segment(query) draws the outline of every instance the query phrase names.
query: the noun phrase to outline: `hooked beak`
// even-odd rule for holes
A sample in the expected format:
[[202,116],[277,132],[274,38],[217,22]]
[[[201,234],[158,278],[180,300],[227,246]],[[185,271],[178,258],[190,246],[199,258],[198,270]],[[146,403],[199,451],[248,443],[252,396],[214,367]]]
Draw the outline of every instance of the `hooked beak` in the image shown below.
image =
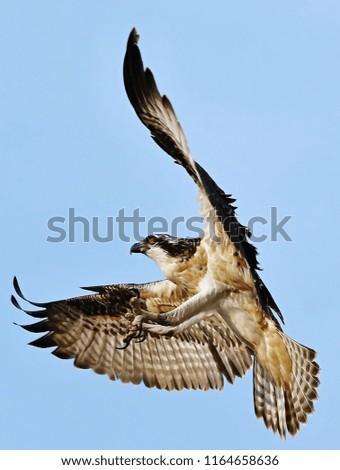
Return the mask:
[[142,242],[136,242],[130,249],[130,254],[135,253],[140,253],[145,254],[146,250],[145,244]]

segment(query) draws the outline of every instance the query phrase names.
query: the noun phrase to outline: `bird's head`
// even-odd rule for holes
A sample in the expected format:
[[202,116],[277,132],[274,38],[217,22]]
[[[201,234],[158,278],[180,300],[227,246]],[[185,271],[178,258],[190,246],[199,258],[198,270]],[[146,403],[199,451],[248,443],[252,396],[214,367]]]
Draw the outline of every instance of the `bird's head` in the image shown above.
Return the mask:
[[155,261],[160,267],[165,275],[170,279],[172,278],[174,273],[183,263],[187,263],[193,256],[196,252],[201,240],[200,238],[180,238],[168,235],[163,234],[159,235],[150,235],[141,241],[133,245],[130,250],[130,253],[140,253],[144,254]]

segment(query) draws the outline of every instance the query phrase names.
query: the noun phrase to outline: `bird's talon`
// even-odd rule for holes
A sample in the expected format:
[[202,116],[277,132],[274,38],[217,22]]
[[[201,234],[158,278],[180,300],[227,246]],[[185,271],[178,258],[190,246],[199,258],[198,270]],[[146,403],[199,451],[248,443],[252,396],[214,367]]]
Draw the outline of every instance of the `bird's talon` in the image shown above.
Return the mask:
[[[139,343],[144,341],[147,337],[147,333],[144,328],[143,317],[142,311],[141,310],[139,306],[139,302],[138,301],[138,306],[139,312],[141,312],[139,315],[133,317],[132,326],[123,341],[125,343],[123,347],[116,348],[119,349],[125,349],[128,347],[132,340],[134,340]],[[136,301],[138,300],[136,297]]]
[[138,338],[137,337],[135,341],[136,343],[140,343],[144,342],[147,336],[147,333],[143,330],[141,330],[141,332]]

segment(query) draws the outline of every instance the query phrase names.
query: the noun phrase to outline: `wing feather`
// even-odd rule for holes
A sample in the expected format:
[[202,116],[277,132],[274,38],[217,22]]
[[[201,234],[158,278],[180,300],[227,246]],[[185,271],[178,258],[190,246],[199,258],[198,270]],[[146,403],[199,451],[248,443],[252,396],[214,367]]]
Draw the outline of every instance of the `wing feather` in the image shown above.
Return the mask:
[[[170,338],[150,333],[143,343],[133,342],[124,350],[118,348],[124,346],[124,339],[130,330],[134,317],[139,313],[135,311],[135,299],[139,299],[140,306],[155,312],[168,311],[169,307],[181,304],[187,298],[179,288],[168,280],[152,283],[99,286],[94,290],[98,293],[54,302],[44,303],[45,309],[40,311],[38,323],[22,326],[27,330],[34,333],[47,333],[29,344],[39,347],[55,347],[53,354],[61,359],[73,359],[75,366],[86,369],[90,368],[100,374],[107,374],[110,379],[137,384],[143,382],[146,386],[169,390],[176,389],[222,389],[224,376],[231,382],[237,376],[242,376],[251,365],[251,356],[246,346],[234,337],[233,333],[217,314]],[[22,294],[16,281],[15,288],[23,300],[29,302]],[[15,298],[14,305],[24,311]]]
[[[142,122],[150,131],[155,142],[178,163],[184,167],[199,187],[202,206],[202,214],[205,219],[214,220],[215,229],[214,233],[224,232],[230,242],[218,243],[218,249],[222,254],[221,258],[228,258],[228,262],[219,272],[224,274],[224,282],[239,287],[241,282],[248,281],[247,274],[257,295],[258,300],[264,311],[275,319],[273,312],[284,322],[282,313],[258,273],[259,266],[257,258],[257,250],[248,240],[250,234],[249,230],[238,221],[233,204],[236,200],[222,191],[209,175],[191,156],[182,127],[168,98],[160,94],[153,75],[150,69],[144,67],[138,44],[139,38],[137,31],[133,29],[129,37],[124,62],[124,84],[129,99],[137,115]],[[211,230],[208,226],[204,238],[211,244]],[[244,263],[240,263],[232,257],[236,249]]]
[[[141,349],[142,348],[141,343],[131,343],[130,346],[132,350],[133,354],[134,367],[132,376],[131,377],[131,382],[136,385],[141,383],[142,382],[143,374],[143,367]],[[119,350],[119,353],[122,354],[122,350]]]
[[150,131],[152,137],[155,141],[163,150],[174,158],[176,162],[183,166],[193,178],[197,184],[200,184],[199,177],[195,167],[195,163],[190,154],[185,135],[172,106],[170,102],[166,96],[161,96],[159,92],[153,75],[150,69],[144,70],[144,66],[138,44],[139,37],[135,28],[130,33],[128,41],[123,70],[125,88],[129,99],[139,118],[142,122]]

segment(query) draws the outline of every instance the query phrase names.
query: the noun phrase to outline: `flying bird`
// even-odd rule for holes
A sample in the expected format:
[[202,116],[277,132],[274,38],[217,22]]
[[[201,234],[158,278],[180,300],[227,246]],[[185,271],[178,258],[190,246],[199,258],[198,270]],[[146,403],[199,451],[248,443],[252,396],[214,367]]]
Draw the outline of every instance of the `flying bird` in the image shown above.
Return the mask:
[[152,137],[159,146],[187,171],[198,187],[202,215],[205,221],[204,233],[201,238],[180,238],[167,235],[150,235],[131,247],[131,252],[145,254],[159,265],[166,279],[144,284],[124,284],[87,287],[91,294],[64,300],[40,303],[28,301],[14,278],[14,286],[17,296],[35,306],[39,310],[23,310],[16,297],[12,296],[14,305],[40,321],[23,327],[32,333],[47,333],[29,344],[42,348],[55,347],[53,354],[64,359],[73,358],[76,367],[89,368],[100,374],[107,374],[111,379],[165,389],[222,389],[225,379],[232,384],[236,377],[242,377],[253,364],[253,394],[256,417],[263,419],[266,426],[286,438],[286,433],[295,434],[313,411],[317,394],[319,366],[315,361],[316,352],[290,338],[282,331],[283,315],[258,273],[257,249],[249,242],[250,231],[237,220],[232,196],[223,192],[208,174],[191,156],[184,133],[168,97],[160,95],[152,71],[144,68],[138,44],[139,36],[134,28],[129,36],[124,63],[124,83],[128,97],[140,120],[150,131]]

